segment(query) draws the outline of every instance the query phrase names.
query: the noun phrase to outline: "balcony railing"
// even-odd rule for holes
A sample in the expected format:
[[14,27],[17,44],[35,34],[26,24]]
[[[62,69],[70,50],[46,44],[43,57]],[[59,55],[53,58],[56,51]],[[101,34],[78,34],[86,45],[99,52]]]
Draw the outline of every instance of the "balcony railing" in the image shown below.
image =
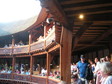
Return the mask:
[[0,53],[1,55],[4,54],[2,55],[9,54],[11,55],[12,53],[12,48],[0,48]]
[[55,31],[53,31],[45,38],[46,42],[46,46],[50,45],[54,40],[55,42]]
[[31,44],[31,51],[30,49],[31,52],[34,51],[40,50],[44,49],[44,40],[37,42]]
[[[36,83],[42,84],[46,84],[47,77],[46,76],[44,77],[31,75],[26,75],[14,74],[0,73],[0,79],[4,79],[7,80],[8,83],[8,80],[13,81],[11,82],[16,81],[29,82],[27,83],[31,82]],[[57,84],[61,81],[59,80],[48,78],[48,84]],[[31,84],[33,83],[29,83]]]
[[7,55],[18,54],[22,54],[31,52],[44,49],[46,47],[52,43],[54,40],[55,42],[55,30],[53,30],[46,38],[40,41],[35,42],[29,45],[20,46],[16,47],[4,48],[0,48],[0,55],[6,55],[9,54]]
[[30,51],[28,50],[29,46],[27,45],[19,47],[14,47],[13,50],[13,54],[24,53],[28,53]]

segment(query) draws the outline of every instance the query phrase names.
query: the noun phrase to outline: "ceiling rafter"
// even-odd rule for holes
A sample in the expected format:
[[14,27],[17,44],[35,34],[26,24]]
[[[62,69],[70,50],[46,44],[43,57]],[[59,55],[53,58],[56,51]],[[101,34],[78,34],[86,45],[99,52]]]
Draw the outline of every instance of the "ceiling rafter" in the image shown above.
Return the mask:
[[73,11],[86,9],[97,8],[101,7],[105,7],[112,6],[112,3],[107,3],[105,4],[99,4],[87,5],[89,6],[85,5],[87,6],[82,6],[69,8],[65,8],[64,11]]
[[104,46],[103,44],[99,44],[95,45],[97,44],[91,44],[93,45],[89,44],[79,44],[76,46]]
[[[93,28],[93,27],[96,29],[96,27],[93,26],[93,25],[111,25],[112,24],[112,21],[109,21],[107,20],[107,21],[105,20],[105,21],[95,21],[94,19],[93,22],[92,26],[90,28]],[[74,27],[72,27],[76,29],[76,28],[79,29],[80,27],[77,26],[77,25],[82,25],[82,22],[81,21],[76,21],[74,22]],[[97,27],[98,28],[102,29],[103,28],[104,29],[104,28],[107,29],[107,27],[103,26],[102,27]],[[76,25],[76,24],[78,24]],[[84,20],[83,20],[84,21]]]
[[90,23],[84,23],[83,26],[80,27],[79,32],[78,30],[76,34],[73,38],[73,49],[74,49],[81,37],[85,32],[92,24],[92,22],[88,22]]
[[101,40],[102,40],[107,37],[111,34],[112,34],[112,29],[108,29],[110,30],[106,30],[108,31],[104,33],[96,39],[95,40],[95,41],[91,43],[94,44]]
[[108,31],[102,34],[102,35],[95,39],[96,40],[92,42],[91,45],[87,46],[82,47],[77,49],[76,51],[79,50],[84,49],[91,46],[92,45],[95,44],[100,41],[112,34],[112,29],[108,29],[110,30],[106,30]]
[[[89,12],[83,12],[84,15],[88,15],[95,14],[108,13],[112,13],[112,10],[104,10],[102,11]],[[72,14],[68,15],[68,17],[77,16],[79,16],[79,13],[74,13],[76,14]]]
[[67,0],[69,1],[65,1],[61,2],[61,5],[74,4],[85,2],[94,1],[96,0]]

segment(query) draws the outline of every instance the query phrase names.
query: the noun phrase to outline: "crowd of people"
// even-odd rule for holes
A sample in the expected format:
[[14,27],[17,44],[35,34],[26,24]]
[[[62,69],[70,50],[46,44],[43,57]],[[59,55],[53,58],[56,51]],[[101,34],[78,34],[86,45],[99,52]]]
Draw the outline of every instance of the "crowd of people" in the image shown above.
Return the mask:
[[0,73],[12,73],[12,66],[7,64],[6,62],[5,64],[1,64],[0,67]]
[[[80,56],[80,61],[79,61],[76,63],[71,64],[71,84],[112,84],[112,63],[110,57],[108,56],[105,57],[100,59],[99,61],[98,58],[95,58],[94,61],[89,59],[90,60],[86,60],[85,56],[83,55]],[[13,73],[25,75],[30,75],[30,68],[29,64],[17,64],[16,62],[14,69],[15,67],[15,72]],[[7,64],[6,62],[5,64],[1,64],[0,67],[0,73],[10,73],[8,74],[12,73],[12,66]],[[40,69],[40,73],[37,75],[42,76],[47,76],[47,72],[46,68],[43,68],[38,64],[34,65],[33,66],[33,71],[39,71]],[[55,71],[50,71],[50,73],[49,77],[53,78],[60,79],[61,75],[60,77],[60,71],[58,70],[53,70]]]
[[97,57],[96,59],[95,57],[94,61],[92,60],[86,60],[84,55],[81,55],[80,60],[81,61],[79,61],[75,64],[71,64],[71,74],[72,84],[112,84],[112,74],[111,76],[112,72],[112,62],[110,61],[110,57],[108,56],[105,57],[100,59],[100,62]]
[[[30,70],[28,64],[20,64],[20,67],[19,64],[16,64],[14,68],[15,68],[15,72],[13,73],[18,74],[30,75]],[[1,65],[0,66],[0,73],[8,73],[8,74],[12,73],[12,66],[10,64],[10,66],[6,63]]]
[[[60,71],[58,70],[52,70],[54,71],[50,71],[49,77],[51,78],[60,79],[61,75],[60,77]],[[41,68],[41,73],[37,75],[42,76],[47,76],[47,72],[46,68],[41,67],[43,68]]]
[[[24,44],[21,40],[20,42],[15,44],[14,47],[17,47],[25,45]],[[7,46],[7,43],[4,47],[4,48],[8,48],[12,47],[12,44],[8,44]]]

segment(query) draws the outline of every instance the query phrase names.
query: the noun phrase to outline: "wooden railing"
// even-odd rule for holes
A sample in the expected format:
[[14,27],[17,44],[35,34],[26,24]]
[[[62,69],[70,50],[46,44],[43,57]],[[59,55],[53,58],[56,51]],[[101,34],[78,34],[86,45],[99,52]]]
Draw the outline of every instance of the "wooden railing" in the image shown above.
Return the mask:
[[54,40],[55,42],[55,32],[54,34],[55,30],[53,33],[53,31],[45,38],[46,42],[46,46],[50,45]]
[[[46,84],[46,80],[48,80],[48,84],[58,84],[60,82],[60,80],[51,79],[51,78],[49,78],[47,79],[46,75],[45,77],[42,77],[42,76],[34,76],[34,75],[6,74],[6,73],[0,73],[0,79],[6,79],[7,81],[10,80],[10,81],[25,81],[25,82],[33,82],[33,83],[38,83],[38,84]],[[8,79],[8,80],[7,80]]]
[[4,54],[2,55],[10,54],[11,56],[12,52],[12,48],[0,48],[0,53],[1,55]]
[[30,48],[31,53],[33,51],[41,50],[44,49],[44,40],[37,42],[31,44],[31,50]]
[[9,74],[3,73],[5,74],[0,74],[0,78],[7,79],[12,79],[13,74]]
[[29,53],[35,51],[45,49],[45,47],[46,47],[52,43],[54,40],[55,42],[55,31],[53,30],[44,40],[35,42],[29,45],[20,46],[16,47],[4,48],[0,48],[0,55],[6,55],[9,54],[7,55],[18,54]]
[[29,49],[28,51],[29,46],[27,45],[19,47],[14,47],[13,50],[13,54],[24,53],[29,53]]

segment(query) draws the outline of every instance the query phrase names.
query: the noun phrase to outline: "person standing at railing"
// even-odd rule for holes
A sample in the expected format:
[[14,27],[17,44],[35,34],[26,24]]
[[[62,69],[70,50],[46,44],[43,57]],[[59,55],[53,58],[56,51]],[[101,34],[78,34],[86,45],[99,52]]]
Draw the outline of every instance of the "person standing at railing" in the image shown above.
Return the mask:
[[8,48],[7,44],[6,46],[5,44],[4,48]]

